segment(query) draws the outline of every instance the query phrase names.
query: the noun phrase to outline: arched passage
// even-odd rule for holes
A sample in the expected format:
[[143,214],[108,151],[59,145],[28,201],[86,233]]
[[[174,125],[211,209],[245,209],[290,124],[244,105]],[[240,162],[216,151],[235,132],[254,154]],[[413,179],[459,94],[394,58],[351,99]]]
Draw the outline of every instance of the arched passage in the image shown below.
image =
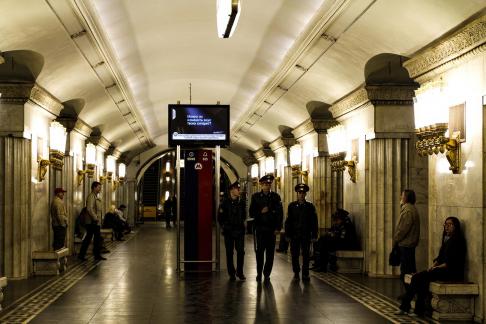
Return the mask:
[[[161,220],[163,213],[165,201],[170,197],[175,196],[176,190],[176,171],[175,167],[176,157],[175,149],[168,149],[157,153],[147,160],[138,170],[136,176],[137,199],[139,207],[137,220]],[[240,175],[234,166],[225,158],[221,157],[220,178],[220,192],[226,192],[230,184],[240,179]],[[183,174],[181,174],[181,187],[184,182]],[[181,197],[181,205],[184,201],[184,197]]]

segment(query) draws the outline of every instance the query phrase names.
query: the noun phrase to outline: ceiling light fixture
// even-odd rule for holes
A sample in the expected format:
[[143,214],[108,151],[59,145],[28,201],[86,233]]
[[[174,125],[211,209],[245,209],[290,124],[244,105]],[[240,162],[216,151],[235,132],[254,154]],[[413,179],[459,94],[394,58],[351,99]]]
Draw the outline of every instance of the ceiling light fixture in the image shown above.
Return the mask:
[[241,5],[240,0],[217,0],[217,22],[218,36],[221,38],[227,38],[231,37],[237,25],[241,10]]

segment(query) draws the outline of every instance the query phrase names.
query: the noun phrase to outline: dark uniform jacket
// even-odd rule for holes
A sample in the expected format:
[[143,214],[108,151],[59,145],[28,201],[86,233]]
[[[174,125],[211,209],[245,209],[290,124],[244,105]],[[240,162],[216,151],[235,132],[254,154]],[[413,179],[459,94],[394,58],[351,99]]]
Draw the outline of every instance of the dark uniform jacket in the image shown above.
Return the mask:
[[[261,191],[252,195],[250,207],[250,217],[254,218],[254,226],[256,231],[264,231],[269,232],[280,231],[282,227],[283,215],[283,210],[281,201],[280,196],[276,193],[271,191],[267,194],[265,194]],[[261,213],[261,211],[264,207],[268,207],[269,211],[266,213]]]
[[223,201],[220,206],[218,216],[218,221],[222,229],[224,235],[231,235],[235,237],[240,235],[244,235],[245,229],[244,221],[246,220],[245,205],[243,199],[239,198],[235,199],[231,199],[231,197],[226,197]]
[[309,240],[317,238],[318,227],[318,223],[316,211],[314,205],[311,203],[306,201],[302,203],[296,201],[289,204],[287,218],[285,224],[285,234],[287,238],[292,239],[302,239]]

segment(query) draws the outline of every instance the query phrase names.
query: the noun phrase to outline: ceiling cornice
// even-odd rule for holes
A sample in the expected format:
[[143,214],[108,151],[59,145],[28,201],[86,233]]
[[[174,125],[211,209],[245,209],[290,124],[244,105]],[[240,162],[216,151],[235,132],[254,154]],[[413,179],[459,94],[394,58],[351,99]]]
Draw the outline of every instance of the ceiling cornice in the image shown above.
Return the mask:
[[435,76],[460,63],[464,60],[468,59],[477,54],[482,53],[486,50],[486,14],[483,14],[482,16],[470,22],[449,36],[439,41],[439,43],[429,46],[410,59],[404,62],[404,67],[408,70],[410,77],[422,83],[426,82]]

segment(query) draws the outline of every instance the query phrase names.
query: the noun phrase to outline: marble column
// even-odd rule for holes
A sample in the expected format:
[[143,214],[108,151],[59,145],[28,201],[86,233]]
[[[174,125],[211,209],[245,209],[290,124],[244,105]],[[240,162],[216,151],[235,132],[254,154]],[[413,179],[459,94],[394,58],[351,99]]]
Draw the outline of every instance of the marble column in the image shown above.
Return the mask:
[[74,208],[75,194],[74,190],[77,188],[77,174],[75,169],[74,160],[72,156],[68,155],[64,157],[64,163],[62,173],[62,187],[67,190],[67,192],[64,197],[64,204],[65,204],[68,221],[66,235],[65,246],[69,248],[70,251],[74,251],[74,232],[75,222],[77,215]]
[[31,207],[30,192],[31,194],[31,141],[23,138],[5,137],[0,137],[0,221],[0,250],[2,253],[0,259],[0,265],[1,273],[7,277],[18,279],[25,278],[29,275],[30,255]]
[[332,207],[331,194],[332,190],[331,185],[331,171],[327,156],[318,156],[314,158],[314,183],[313,198],[318,216],[319,224],[319,229],[329,228],[331,225],[331,219]]
[[409,158],[410,150],[410,140],[406,138],[379,138],[367,141],[368,170],[366,177],[367,215],[368,240],[366,241],[367,271],[370,276],[391,276],[399,274],[399,268],[389,266],[388,257],[392,247],[392,239],[394,231],[400,217],[400,201],[402,189],[410,188],[411,171]]
[[123,186],[124,194],[126,198],[125,203],[127,206],[127,211],[126,211],[128,219],[129,224],[133,226],[135,224],[136,214],[137,216],[138,203],[135,199],[135,195],[137,188],[136,181],[135,179],[126,180]]

